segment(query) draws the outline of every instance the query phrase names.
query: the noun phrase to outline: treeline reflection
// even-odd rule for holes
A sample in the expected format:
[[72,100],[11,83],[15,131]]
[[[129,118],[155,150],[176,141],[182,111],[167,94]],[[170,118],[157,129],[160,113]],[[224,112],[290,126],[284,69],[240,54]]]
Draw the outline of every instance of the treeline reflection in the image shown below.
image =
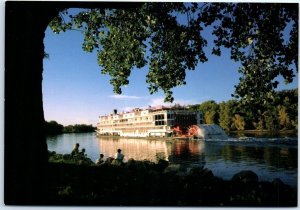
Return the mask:
[[296,148],[264,146],[265,147],[257,146],[248,146],[238,145],[240,146],[232,145],[224,145],[221,150],[221,155],[225,161],[238,162],[242,161],[259,163],[266,164],[273,167],[287,169],[293,169],[297,168],[298,162],[297,150]]
[[98,143],[99,151],[107,157],[113,157],[119,147],[121,148],[125,157],[125,161],[131,158],[138,160],[148,160],[156,162],[160,159],[164,159],[169,161],[172,163],[199,164],[204,165],[206,161],[212,162],[221,160],[227,163],[226,164],[243,162],[245,164],[261,164],[270,166],[276,168],[291,170],[296,169],[298,164],[297,148],[274,146],[269,146],[266,144],[251,145],[243,144],[232,144],[221,142],[192,141],[178,140],[173,141],[157,140],[120,138],[98,138]]

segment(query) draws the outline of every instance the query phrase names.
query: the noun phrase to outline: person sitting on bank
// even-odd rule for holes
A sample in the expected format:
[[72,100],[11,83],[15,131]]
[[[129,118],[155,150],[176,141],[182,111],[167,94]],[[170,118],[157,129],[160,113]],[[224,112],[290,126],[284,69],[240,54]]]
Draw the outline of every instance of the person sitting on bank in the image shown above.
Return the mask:
[[116,160],[121,163],[123,162],[124,156],[121,152],[123,151],[120,149],[118,149],[116,154],[115,155],[115,160]]
[[85,152],[85,148],[83,148],[79,154],[80,159],[85,159],[86,155]]
[[104,163],[104,155],[102,154],[100,154],[100,156],[96,161],[96,165],[100,165]]
[[79,143],[76,143],[74,146],[74,147],[71,153],[71,156],[74,156],[79,154],[79,145],[80,147]]

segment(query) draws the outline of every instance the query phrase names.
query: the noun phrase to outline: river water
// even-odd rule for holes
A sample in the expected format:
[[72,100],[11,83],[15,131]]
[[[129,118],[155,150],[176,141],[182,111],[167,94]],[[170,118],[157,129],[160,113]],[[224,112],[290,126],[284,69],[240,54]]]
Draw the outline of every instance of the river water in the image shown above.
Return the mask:
[[170,161],[172,163],[193,166],[200,166],[212,170],[213,174],[224,179],[229,180],[236,173],[242,170],[253,170],[258,176],[260,181],[271,181],[275,178],[279,178],[285,183],[295,187],[297,186],[298,152],[298,142],[297,137],[275,138],[230,138],[227,140],[209,140],[205,141],[201,140],[167,140],[161,139],[157,140],[126,138],[98,137],[93,133],[85,133],[83,134],[65,134],[47,137],[48,150],[63,154],[71,153],[74,144],[79,143],[81,148],[85,148],[88,156],[94,161],[98,158],[100,153],[103,153],[105,157],[113,157],[119,147],[121,148],[126,161],[131,158],[138,160],[149,160],[155,162],[160,158]]

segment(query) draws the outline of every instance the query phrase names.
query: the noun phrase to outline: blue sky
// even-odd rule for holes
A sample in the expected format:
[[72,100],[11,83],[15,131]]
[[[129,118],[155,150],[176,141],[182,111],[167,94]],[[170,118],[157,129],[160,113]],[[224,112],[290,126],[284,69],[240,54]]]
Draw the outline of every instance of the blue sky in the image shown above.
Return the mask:
[[[87,53],[82,50],[83,34],[78,31],[69,31],[56,35],[48,27],[44,41],[45,45],[45,51],[49,54],[49,58],[44,60],[43,87],[43,98],[45,118],[47,121],[54,120],[63,125],[76,124],[83,123],[96,125],[99,116],[110,113],[115,109],[122,111],[127,111],[132,108],[139,107],[141,108],[151,106],[162,105],[164,96],[162,92],[151,95],[148,91],[146,82],[147,66],[141,69],[133,69],[129,79],[130,82],[128,86],[122,88],[122,95],[117,96],[113,93],[113,89],[109,82],[109,76],[101,74],[101,67],[98,66],[96,52],[92,53]],[[225,101],[231,99],[231,95],[234,91],[234,87],[238,82],[239,75],[237,71],[239,64],[232,61],[227,50],[223,51],[221,57],[215,56],[210,54],[209,41],[206,50],[209,61],[203,64],[201,62],[197,67],[195,71],[188,71],[186,77],[187,85],[173,88],[174,103],[187,104],[197,104],[209,100],[214,100],[217,102]],[[279,89],[297,88],[298,78],[296,78],[293,83],[286,86],[282,82]]]

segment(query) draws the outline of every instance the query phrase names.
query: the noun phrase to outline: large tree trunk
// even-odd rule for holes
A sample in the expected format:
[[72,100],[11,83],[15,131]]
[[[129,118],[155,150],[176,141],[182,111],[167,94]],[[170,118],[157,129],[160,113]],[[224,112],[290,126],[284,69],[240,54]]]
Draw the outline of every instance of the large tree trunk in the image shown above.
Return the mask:
[[5,28],[5,130],[5,155],[4,176],[5,180],[4,189],[4,198],[5,204],[21,205],[51,204],[51,198],[47,198],[47,172],[48,156],[46,140],[44,132],[44,120],[42,96],[42,80],[44,49],[43,41],[45,34],[45,29],[53,17],[62,9],[72,7],[79,7],[93,8],[97,7],[114,8],[135,7],[141,4],[128,3],[118,4],[110,2],[20,2],[6,1]]
[[45,203],[46,199],[47,180],[46,173],[48,158],[47,148],[44,130],[44,119],[42,97],[42,79],[44,48],[43,42],[45,29],[52,18],[59,10],[49,7],[45,4],[35,4],[15,2],[6,2],[5,49],[5,163],[4,167],[5,189],[5,204],[40,204]]

